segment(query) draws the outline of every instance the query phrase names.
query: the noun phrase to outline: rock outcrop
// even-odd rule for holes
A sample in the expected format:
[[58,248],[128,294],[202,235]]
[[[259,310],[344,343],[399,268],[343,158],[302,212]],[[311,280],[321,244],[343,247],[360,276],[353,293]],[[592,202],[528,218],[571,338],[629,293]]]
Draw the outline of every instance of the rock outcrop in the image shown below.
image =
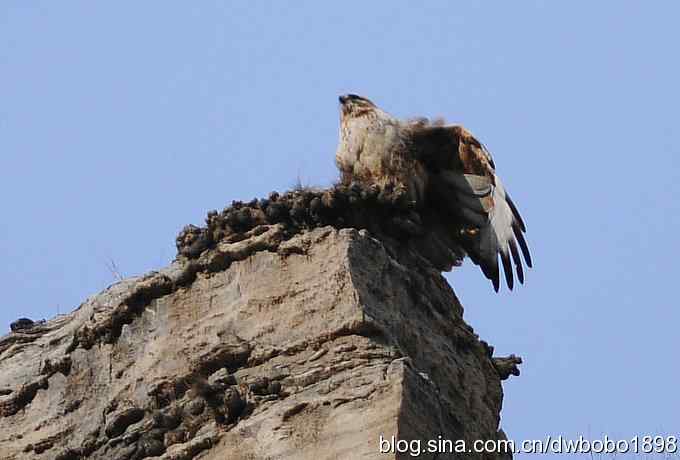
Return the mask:
[[[238,237],[226,235],[203,242],[201,249],[182,255],[166,269],[116,283],[85,302],[74,312],[44,322],[28,323],[0,339],[0,458],[8,460],[29,459],[75,460],[80,459],[297,459],[412,458],[406,453],[380,453],[379,438],[424,441],[431,439],[472,440],[504,439],[499,423],[502,396],[501,379],[517,372],[518,358],[492,358],[492,351],[462,319],[463,309],[438,269],[389,238],[376,239],[370,231],[319,225],[291,230],[287,223],[263,221],[241,228]],[[462,458],[458,453],[423,453],[418,459]],[[463,458],[506,458],[508,454],[470,453]],[[196,228],[184,233],[182,241],[207,232]]]

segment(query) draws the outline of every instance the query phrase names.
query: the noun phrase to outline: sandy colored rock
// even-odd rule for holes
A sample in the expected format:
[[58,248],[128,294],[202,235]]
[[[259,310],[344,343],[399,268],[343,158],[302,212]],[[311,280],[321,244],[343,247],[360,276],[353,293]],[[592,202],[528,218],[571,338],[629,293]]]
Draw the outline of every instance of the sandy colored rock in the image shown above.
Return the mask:
[[[462,320],[462,307],[441,274],[428,264],[370,236],[366,231],[321,227],[286,238],[278,225],[260,227],[241,241],[220,244],[191,260],[182,257],[164,270],[119,282],[84,302],[76,311],[0,338],[0,459],[234,459],[367,459],[412,458],[406,454],[379,454],[379,436],[407,439],[503,439],[499,426],[502,392],[499,373],[487,347]],[[422,459],[464,458],[451,454],[422,454]],[[465,458],[499,458],[495,455],[469,454]]]

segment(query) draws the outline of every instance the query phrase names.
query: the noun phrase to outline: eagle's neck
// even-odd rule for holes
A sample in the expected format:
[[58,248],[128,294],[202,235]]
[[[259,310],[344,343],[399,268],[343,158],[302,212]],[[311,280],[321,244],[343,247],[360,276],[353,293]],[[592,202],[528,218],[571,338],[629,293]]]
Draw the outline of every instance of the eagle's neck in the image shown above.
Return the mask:
[[343,117],[340,129],[340,140],[336,154],[336,162],[341,172],[343,183],[357,182],[382,186],[389,184],[405,191],[411,201],[421,202],[428,177],[422,167],[413,156],[408,141],[410,132],[407,125],[383,111],[377,109],[368,111],[361,116]]
[[346,142],[351,143],[355,149],[367,141],[369,137],[384,136],[387,127],[398,128],[400,123],[397,119],[379,109],[375,109],[362,111],[358,114],[354,114],[342,117],[340,128],[340,132],[341,142]]

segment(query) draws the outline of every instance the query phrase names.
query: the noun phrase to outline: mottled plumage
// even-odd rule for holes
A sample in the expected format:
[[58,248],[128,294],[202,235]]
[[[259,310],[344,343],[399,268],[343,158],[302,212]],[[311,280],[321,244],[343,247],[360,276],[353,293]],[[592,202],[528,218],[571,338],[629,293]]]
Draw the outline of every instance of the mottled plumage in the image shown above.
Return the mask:
[[404,121],[394,118],[365,98],[350,94],[340,97],[341,111],[340,140],[336,154],[336,161],[343,183],[357,182],[385,186],[389,184],[403,191],[425,214],[436,215],[438,238],[442,241],[454,241],[465,248],[468,255],[492,282],[497,292],[499,288],[499,254],[503,267],[507,285],[512,290],[514,283],[513,261],[518,280],[523,284],[524,272],[520,251],[527,266],[531,267],[532,261],[524,235],[526,226],[496,173],[492,157],[483,145],[464,127],[430,122],[426,119]]

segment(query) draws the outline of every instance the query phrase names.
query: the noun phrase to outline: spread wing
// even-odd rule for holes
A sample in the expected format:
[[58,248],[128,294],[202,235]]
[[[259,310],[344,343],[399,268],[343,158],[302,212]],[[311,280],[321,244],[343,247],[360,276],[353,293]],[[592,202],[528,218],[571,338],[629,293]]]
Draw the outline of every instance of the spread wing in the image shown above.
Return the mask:
[[526,227],[519,212],[496,173],[493,159],[485,147],[462,126],[435,126],[417,123],[413,124],[412,140],[414,151],[429,173],[428,205],[448,217],[450,231],[458,232],[462,244],[472,261],[480,266],[486,277],[492,281],[495,291],[499,290],[500,280],[498,259],[500,255],[508,289],[512,290],[514,283],[513,263],[519,282],[524,283],[524,272],[520,251],[527,266],[532,267],[531,256],[524,235]]

